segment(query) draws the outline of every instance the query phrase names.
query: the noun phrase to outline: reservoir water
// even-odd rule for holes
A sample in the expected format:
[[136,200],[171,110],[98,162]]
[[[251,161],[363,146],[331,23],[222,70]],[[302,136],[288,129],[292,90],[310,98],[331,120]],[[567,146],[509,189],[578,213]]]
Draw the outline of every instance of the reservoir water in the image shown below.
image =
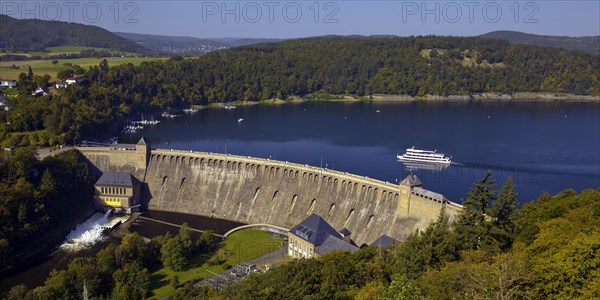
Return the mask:
[[[589,188],[597,189],[600,185],[600,103],[530,102],[498,102],[359,102],[347,103],[315,102],[274,105],[239,106],[235,109],[210,108],[172,119],[163,119],[158,125],[146,127],[135,135],[122,135],[120,140],[134,142],[142,135],[149,139],[155,148],[177,149],[247,155],[326,167],[391,182],[397,182],[411,172],[417,174],[427,188],[443,194],[448,198],[460,203],[472,183],[490,169],[500,185],[510,176],[516,182],[520,203],[534,199],[543,192],[556,193],[571,187],[579,191]],[[454,164],[444,169],[415,169],[398,161],[396,155],[411,147],[434,149],[452,156]]]

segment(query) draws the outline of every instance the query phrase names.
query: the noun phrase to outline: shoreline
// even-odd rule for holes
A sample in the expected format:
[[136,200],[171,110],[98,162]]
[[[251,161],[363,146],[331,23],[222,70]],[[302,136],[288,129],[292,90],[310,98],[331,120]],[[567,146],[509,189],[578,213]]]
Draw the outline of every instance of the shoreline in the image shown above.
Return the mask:
[[277,99],[243,102],[245,101],[238,101],[226,103],[214,103],[203,105],[192,105],[192,107],[200,109],[211,108],[221,108],[226,105],[244,106],[259,105],[277,105],[293,103],[323,102],[342,103],[362,102],[383,103],[397,103],[420,102],[503,102],[526,103],[545,103],[550,102],[573,103],[593,103],[600,102],[600,96],[586,95],[579,95],[559,93],[529,93],[521,92],[510,95],[506,94],[494,94],[488,93],[472,95],[456,95],[442,96],[428,95],[421,97],[416,97],[398,94],[394,95],[386,95],[378,94],[367,97],[358,98],[346,95],[330,95],[333,97],[342,97],[339,99],[307,99],[297,96],[292,96],[290,100]]
[[546,93],[518,92],[520,93],[508,94],[499,94],[487,93],[471,95],[453,95],[445,96],[427,95],[423,97],[415,97],[408,95],[373,95],[373,100],[368,100],[381,102],[392,101],[447,101],[449,102],[454,101],[458,102],[467,101],[481,101],[534,102],[551,102],[555,101],[568,102],[600,102],[600,96],[586,95],[580,95],[561,93]]

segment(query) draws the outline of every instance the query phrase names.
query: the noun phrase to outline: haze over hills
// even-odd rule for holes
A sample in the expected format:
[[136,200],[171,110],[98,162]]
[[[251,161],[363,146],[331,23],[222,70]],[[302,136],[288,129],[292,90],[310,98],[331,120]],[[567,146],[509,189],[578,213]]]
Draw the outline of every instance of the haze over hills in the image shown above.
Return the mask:
[[100,27],[80,24],[56,21],[50,21],[34,19],[17,19],[4,15],[0,15],[1,24],[0,29],[0,48],[15,52],[45,51],[47,47],[73,45],[106,48],[114,50],[144,54],[150,52],[145,48],[127,39],[118,36]]
[[173,36],[157,35],[133,33],[113,32],[117,35],[135,42],[151,50],[172,54],[195,55],[204,54],[212,51],[234,47],[242,46],[267,42],[274,42],[283,41],[279,39],[241,38],[201,38],[182,36]]
[[171,54],[202,54],[217,50],[229,48],[229,44],[213,40],[182,36],[172,36],[154,35],[133,33],[115,32],[113,33],[121,37],[137,43],[142,46],[151,50],[163,52]]
[[287,39],[285,39],[263,38],[211,38],[211,40],[218,41],[228,44],[230,47],[234,47],[250,45],[254,44],[265,43],[278,42],[286,40]]
[[577,50],[600,54],[600,36],[586,36],[580,37],[558,36],[552,36],[531,34],[513,31],[495,31],[481,35],[481,37],[505,40],[514,44],[524,44],[545,47],[563,48],[569,50]]

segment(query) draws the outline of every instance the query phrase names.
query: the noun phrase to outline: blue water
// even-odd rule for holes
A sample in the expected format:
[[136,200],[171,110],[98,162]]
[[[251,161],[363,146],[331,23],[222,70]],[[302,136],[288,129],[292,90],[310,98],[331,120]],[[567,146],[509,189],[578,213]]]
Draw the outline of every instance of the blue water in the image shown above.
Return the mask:
[[[153,143],[153,147],[239,154],[309,164],[353,173],[392,182],[400,180],[412,170],[424,182],[424,187],[443,194],[450,199],[460,203],[470,186],[489,168],[500,185],[510,176],[516,183],[521,203],[537,198],[542,192],[556,193],[568,188],[583,189],[600,187],[600,103],[575,103],[553,102],[540,103],[482,102],[413,102],[409,103],[310,103],[275,105],[260,105],[241,107],[230,111],[218,108],[204,109],[195,114],[172,119],[164,119],[157,126],[148,126],[135,136],[122,136],[121,140],[135,141],[142,134]],[[440,170],[409,169],[395,157],[413,145],[419,148],[435,149],[452,156],[455,164]]]

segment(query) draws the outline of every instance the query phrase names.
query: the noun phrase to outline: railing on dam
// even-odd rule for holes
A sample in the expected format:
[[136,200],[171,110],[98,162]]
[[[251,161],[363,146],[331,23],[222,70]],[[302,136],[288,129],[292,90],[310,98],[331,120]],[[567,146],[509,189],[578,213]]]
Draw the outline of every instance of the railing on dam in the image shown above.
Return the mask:
[[290,229],[270,224],[248,224],[250,225],[245,225],[234,228],[225,233],[224,236],[226,238],[231,234],[238,231],[243,230],[250,229],[254,229],[273,232],[286,236]]

